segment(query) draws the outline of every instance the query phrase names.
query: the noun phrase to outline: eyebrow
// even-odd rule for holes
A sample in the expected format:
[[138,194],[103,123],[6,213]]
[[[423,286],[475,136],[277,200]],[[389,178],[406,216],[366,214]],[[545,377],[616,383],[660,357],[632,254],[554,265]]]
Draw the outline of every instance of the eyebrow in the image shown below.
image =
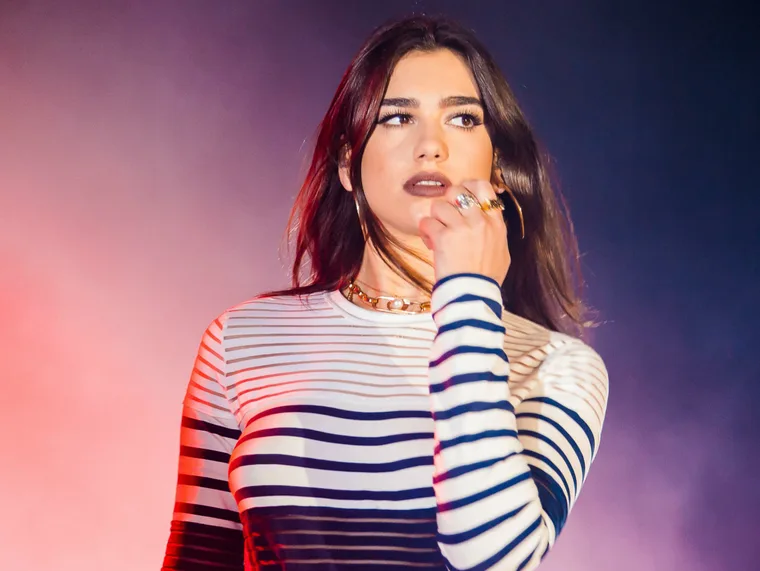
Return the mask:
[[[481,100],[477,97],[465,96],[451,96],[443,98],[439,102],[439,107],[443,108],[466,105],[475,105],[483,107]],[[417,108],[421,105],[418,99],[400,97],[398,98],[386,98],[381,101],[381,106],[405,107],[412,108]]]

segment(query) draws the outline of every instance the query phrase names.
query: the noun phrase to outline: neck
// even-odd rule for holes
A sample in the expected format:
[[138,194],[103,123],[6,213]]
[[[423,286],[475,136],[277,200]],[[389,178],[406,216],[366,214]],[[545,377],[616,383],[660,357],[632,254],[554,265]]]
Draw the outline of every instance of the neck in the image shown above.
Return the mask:
[[[366,243],[362,264],[358,273],[354,280],[364,292],[371,296],[386,295],[407,298],[414,301],[423,300],[428,300],[430,296],[428,292],[415,286],[399,275],[384,262],[370,242]],[[434,270],[431,253],[424,245],[421,240],[417,239],[418,243],[414,242],[406,244],[426,261],[418,260],[412,255],[399,251],[397,256],[432,284],[434,280]]]

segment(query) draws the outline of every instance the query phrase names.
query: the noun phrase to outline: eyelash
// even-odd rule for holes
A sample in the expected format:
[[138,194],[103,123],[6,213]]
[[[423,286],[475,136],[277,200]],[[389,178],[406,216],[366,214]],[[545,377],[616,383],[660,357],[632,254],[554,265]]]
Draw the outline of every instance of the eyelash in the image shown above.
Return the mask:
[[[395,111],[390,111],[383,114],[381,114],[377,121],[378,124],[381,124],[388,128],[400,127],[404,125],[390,125],[386,123],[394,117],[404,118],[408,120],[412,118],[411,114]],[[471,126],[462,126],[457,128],[466,130],[470,130],[483,124],[483,119],[474,113],[462,112],[454,115],[450,118],[467,117],[471,122]]]

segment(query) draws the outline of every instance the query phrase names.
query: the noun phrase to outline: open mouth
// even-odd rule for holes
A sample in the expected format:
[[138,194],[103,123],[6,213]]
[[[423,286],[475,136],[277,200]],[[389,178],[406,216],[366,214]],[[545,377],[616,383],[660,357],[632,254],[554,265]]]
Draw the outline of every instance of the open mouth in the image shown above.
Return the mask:
[[447,189],[451,186],[451,182],[446,176],[441,173],[435,172],[420,172],[415,175],[406,181],[403,186],[404,190],[410,194],[415,196],[432,197],[438,197],[444,195]]

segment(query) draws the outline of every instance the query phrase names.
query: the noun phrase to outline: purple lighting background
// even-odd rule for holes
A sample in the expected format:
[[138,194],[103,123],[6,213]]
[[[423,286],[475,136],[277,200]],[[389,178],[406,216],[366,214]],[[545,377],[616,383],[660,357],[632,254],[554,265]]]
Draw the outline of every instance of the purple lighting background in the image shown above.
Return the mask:
[[370,30],[388,18],[418,11],[449,14],[472,27],[493,52],[548,152],[572,211],[582,251],[589,298],[603,322],[591,339],[608,364],[612,392],[600,452],[569,522],[541,571],[747,571],[760,568],[758,360],[749,355],[760,315],[756,176],[751,173],[760,151],[758,48],[750,5],[723,3],[496,2],[202,1],[0,1],[0,298],[3,377],[0,410],[0,506],[0,569],[73,571],[157,569],[162,559],[173,504],[181,401],[203,327],[224,309],[263,290],[286,285],[287,259],[280,255],[287,214],[304,173],[315,130],[350,59]]

